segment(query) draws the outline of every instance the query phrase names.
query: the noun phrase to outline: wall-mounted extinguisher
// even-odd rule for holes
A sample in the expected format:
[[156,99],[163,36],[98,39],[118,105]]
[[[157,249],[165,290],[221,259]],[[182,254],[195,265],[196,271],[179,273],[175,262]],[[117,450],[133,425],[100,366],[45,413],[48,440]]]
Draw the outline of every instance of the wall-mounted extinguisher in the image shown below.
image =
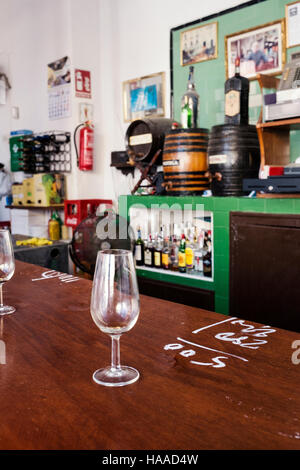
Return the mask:
[[[74,132],[74,144],[76,152],[78,168],[83,171],[88,171],[93,169],[93,162],[94,140],[94,129],[91,121],[86,121],[85,123],[79,124],[76,128]],[[79,135],[79,154],[78,150],[76,138],[79,128],[81,128]]]

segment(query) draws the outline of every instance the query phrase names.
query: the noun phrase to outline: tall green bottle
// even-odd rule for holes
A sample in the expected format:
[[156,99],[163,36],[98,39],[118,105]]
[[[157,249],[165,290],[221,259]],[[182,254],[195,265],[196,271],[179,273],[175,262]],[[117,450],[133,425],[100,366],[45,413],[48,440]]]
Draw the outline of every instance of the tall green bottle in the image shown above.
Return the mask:
[[181,123],[183,128],[198,128],[198,118],[199,100],[199,96],[195,88],[194,79],[194,67],[190,66],[187,88],[186,93],[182,96],[181,105]]
[[179,272],[184,273],[186,272],[186,242],[184,234],[182,234],[178,254],[178,268]]

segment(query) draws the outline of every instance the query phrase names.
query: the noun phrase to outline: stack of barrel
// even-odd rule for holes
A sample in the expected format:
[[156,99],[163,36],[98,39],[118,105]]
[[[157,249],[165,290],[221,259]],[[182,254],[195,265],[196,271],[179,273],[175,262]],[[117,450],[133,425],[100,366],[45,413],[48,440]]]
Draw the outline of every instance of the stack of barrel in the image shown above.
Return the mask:
[[211,189],[213,196],[243,196],[243,178],[254,178],[258,176],[260,161],[260,149],[256,126],[247,124],[241,125],[231,124],[215,125],[210,130],[203,128],[174,128],[174,121],[166,118],[153,118],[133,121],[128,128],[126,135],[126,143],[127,151],[134,155],[135,161],[149,164],[157,150],[162,150],[161,154],[157,160],[155,165],[163,165],[163,173],[164,185],[168,195],[202,195],[204,191]]
[[226,124],[213,126],[210,132],[208,147],[208,162],[210,175],[212,179],[211,184],[211,188],[213,196],[240,196],[244,194],[243,189],[243,178],[257,178],[260,164],[260,149],[256,127],[253,125],[244,125]]

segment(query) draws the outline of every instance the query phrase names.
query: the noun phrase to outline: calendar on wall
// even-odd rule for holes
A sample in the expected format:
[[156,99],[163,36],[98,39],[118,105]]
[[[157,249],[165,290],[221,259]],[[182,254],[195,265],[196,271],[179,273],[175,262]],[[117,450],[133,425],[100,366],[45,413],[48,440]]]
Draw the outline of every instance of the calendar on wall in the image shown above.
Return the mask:
[[71,116],[71,79],[70,60],[68,56],[67,56],[49,64],[48,65],[48,115],[49,119],[57,119],[66,118]]
[[49,119],[55,119],[66,118],[71,116],[71,91],[68,85],[64,85],[57,87],[48,91],[48,115]]

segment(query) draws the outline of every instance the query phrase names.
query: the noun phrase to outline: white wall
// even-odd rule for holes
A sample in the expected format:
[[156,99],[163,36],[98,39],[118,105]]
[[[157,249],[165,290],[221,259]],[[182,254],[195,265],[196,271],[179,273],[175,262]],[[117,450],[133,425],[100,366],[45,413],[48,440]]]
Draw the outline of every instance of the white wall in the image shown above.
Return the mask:
[[[81,172],[77,169],[74,154],[72,175],[68,179],[68,198],[92,198],[101,197],[117,199],[120,194],[128,194],[133,186],[132,176],[125,177],[117,170],[110,167],[111,151],[125,149],[125,135],[128,124],[123,123],[122,98],[122,81],[160,71],[166,71],[166,97],[167,117],[170,113],[169,92],[169,63],[170,29],[174,27],[212,14],[244,2],[237,0],[213,0],[206,2],[202,0],[102,0],[44,0],[0,0],[0,70],[7,71],[12,86],[6,106],[0,105],[0,161],[9,166],[9,156],[8,139],[10,130],[28,128],[37,131],[52,130],[73,130],[78,123],[78,104],[80,100],[75,97],[73,86],[72,118],[53,121],[48,120],[47,64],[66,55],[70,55],[72,67],[90,70],[92,78],[92,103],[94,107],[95,140],[95,166],[93,172]],[[11,106],[19,106],[20,119],[16,120],[11,117]]]

